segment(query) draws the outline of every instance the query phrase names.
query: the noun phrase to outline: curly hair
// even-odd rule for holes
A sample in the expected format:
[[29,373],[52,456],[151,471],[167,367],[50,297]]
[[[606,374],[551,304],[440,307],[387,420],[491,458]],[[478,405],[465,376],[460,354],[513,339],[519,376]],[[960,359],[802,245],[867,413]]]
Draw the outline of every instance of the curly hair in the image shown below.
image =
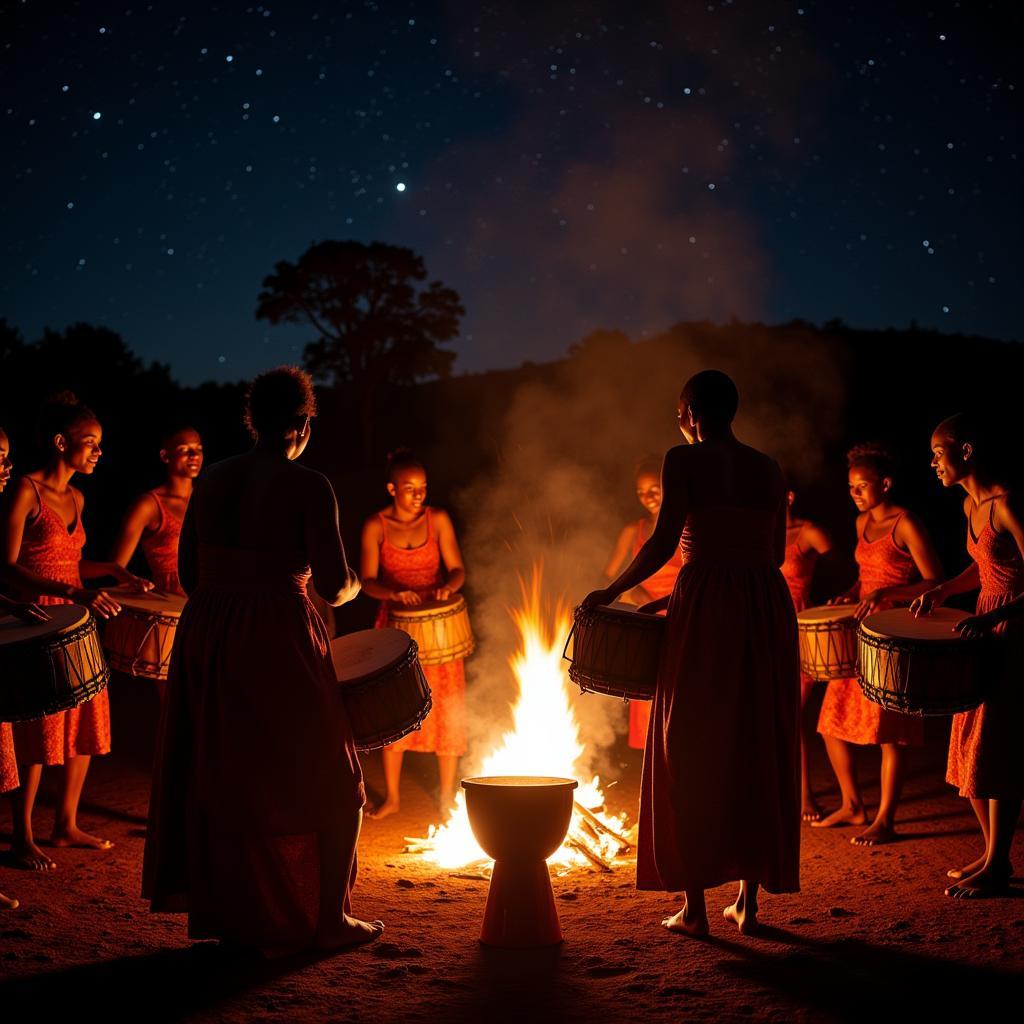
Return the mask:
[[662,469],[662,461],[658,456],[651,454],[646,454],[635,463],[634,470],[634,479],[638,479],[642,476],[654,476],[660,480]]
[[882,442],[875,441],[857,444],[847,452],[848,469],[864,468],[875,474],[880,478],[894,478],[898,470],[898,459],[890,446]]
[[388,454],[386,465],[386,477],[389,483],[393,483],[399,473],[403,470],[412,468],[426,471],[424,464],[415,454],[411,448],[405,447],[399,447]]
[[98,418],[91,409],[79,401],[75,393],[69,389],[49,395],[43,402],[36,419],[35,430],[35,439],[42,453],[51,452],[54,437],[59,434],[67,435],[77,424],[90,421],[98,422]]
[[282,434],[307,417],[314,417],[317,412],[317,402],[312,379],[309,374],[294,366],[280,366],[257,375],[249,385],[245,397],[244,422],[254,438],[262,434]]

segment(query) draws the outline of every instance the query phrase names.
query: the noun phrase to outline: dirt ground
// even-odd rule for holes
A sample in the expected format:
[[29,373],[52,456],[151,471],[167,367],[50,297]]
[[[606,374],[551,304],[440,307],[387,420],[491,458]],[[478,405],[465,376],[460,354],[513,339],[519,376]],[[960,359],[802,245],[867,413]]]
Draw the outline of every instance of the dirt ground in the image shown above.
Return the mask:
[[[566,940],[561,947],[515,953],[482,947],[477,940],[487,883],[453,877],[402,851],[402,836],[425,834],[431,814],[432,758],[410,754],[400,816],[364,826],[356,913],[386,920],[386,936],[373,946],[324,960],[298,959],[266,963],[229,954],[210,943],[188,944],[182,917],[150,915],[138,895],[149,781],[148,758],[157,713],[154,693],[137,683],[119,679],[114,683],[115,754],[96,762],[86,790],[82,823],[117,843],[109,854],[59,850],[59,871],[51,876],[30,875],[0,864],[0,890],[21,898],[21,909],[0,914],[0,1015],[10,1022],[31,1019],[249,1021],[540,1021],[862,1020],[905,1013],[944,1021],[1021,999],[1024,962],[1024,886],[1007,899],[957,903],[943,895],[944,871],[972,857],[980,845],[968,807],[942,781],[945,723],[931,721],[928,747],[917,754],[901,813],[901,842],[872,850],[851,847],[848,830],[803,830],[802,893],[762,899],[763,935],[746,939],[717,915],[734,896],[731,886],[708,893],[713,935],[704,941],[668,934],[657,923],[680,904],[677,897],[635,891],[630,866],[609,875],[581,869],[553,880]],[[640,757],[622,749],[620,783],[611,790],[620,806],[635,814]],[[814,770],[828,804],[836,800],[820,750]],[[869,800],[877,795],[877,764],[864,760]],[[370,756],[365,766],[369,784],[380,782],[379,759]],[[9,810],[0,811],[0,842],[10,837]],[[1017,833],[1016,864],[1024,864],[1021,833]],[[48,827],[49,809],[42,807],[38,823]]]

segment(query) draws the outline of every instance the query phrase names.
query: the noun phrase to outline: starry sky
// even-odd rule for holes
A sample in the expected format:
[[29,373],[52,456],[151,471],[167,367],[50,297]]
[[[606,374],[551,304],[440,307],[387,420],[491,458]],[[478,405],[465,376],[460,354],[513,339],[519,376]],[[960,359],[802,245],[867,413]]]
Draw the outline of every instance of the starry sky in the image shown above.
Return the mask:
[[111,326],[142,358],[165,361],[182,383],[238,379],[281,361],[298,361],[309,332],[254,320],[259,283],[279,259],[295,260],[311,241],[349,238],[410,246],[424,257],[430,275],[457,289],[467,307],[455,371],[473,371],[559,357],[588,330],[617,327],[637,338],[684,319],[843,320],[857,326],[927,326],[1018,339],[1021,226],[1018,6],[1015,2],[637,2],[352,2],[184,5],[168,2],[11,3],[0,8],[3,104],[0,312],[28,337],[81,320]]

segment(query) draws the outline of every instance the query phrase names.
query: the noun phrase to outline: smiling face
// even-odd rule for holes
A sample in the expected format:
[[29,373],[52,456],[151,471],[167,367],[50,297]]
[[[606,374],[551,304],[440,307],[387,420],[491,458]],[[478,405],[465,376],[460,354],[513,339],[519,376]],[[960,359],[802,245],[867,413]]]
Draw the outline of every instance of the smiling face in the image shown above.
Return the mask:
[[161,449],[160,454],[161,460],[166,464],[169,476],[186,478],[191,480],[197,477],[203,465],[203,448],[201,438],[197,431],[189,428],[179,431],[168,440],[166,448]]
[[850,468],[848,476],[849,491],[852,500],[859,512],[869,511],[883,502],[891,489],[892,481],[890,477],[882,477],[867,466],[857,465]]
[[931,465],[943,487],[950,487],[962,482],[973,473],[973,451],[970,444],[960,443],[945,435],[938,432],[932,435],[931,444],[932,456]]
[[636,479],[636,496],[640,503],[653,518],[657,516],[662,503],[662,491],[660,478],[657,474],[644,472],[639,474]]
[[0,492],[3,492],[10,478],[13,465],[10,459],[10,445],[7,435],[0,429]]
[[53,440],[62,461],[75,472],[90,474],[94,471],[102,452],[100,445],[102,437],[102,428],[98,421],[91,419],[78,420],[65,434],[58,434]]
[[396,471],[394,477],[387,485],[388,493],[392,496],[397,510],[409,517],[419,515],[425,505],[427,493],[427,479],[425,469],[411,466]]

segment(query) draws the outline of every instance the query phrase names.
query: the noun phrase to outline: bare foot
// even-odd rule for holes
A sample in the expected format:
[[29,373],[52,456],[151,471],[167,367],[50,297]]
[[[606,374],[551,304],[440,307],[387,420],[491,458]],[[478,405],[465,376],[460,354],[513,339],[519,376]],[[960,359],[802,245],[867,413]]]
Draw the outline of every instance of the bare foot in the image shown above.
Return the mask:
[[690,915],[688,905],[684,904],[683,908],[679,912],[662,920],[662,926],[671,931],[695,937],[706,937],[709,932],[709,924],[706,913]]
[[746,935],[754,935],[759,929],[759,923],[757,919],[757,906],[753,904],[743,904],[739,898],[735,903],[723,909],[723,918],[736,924],[741,934]]
[[76,826],[72,828],[64,827],[55,828],[51,838],[51,845],[60,848],[70,847],[103,850],[111,850],[114,844],[108,840],[87,833]]
[[8,856],[9,862],[12,866],[26,870],[47,872],[56,870],[57,864],[51,859],[32,841],[23,841],[12,845]]
[[317,949],[328,951],[357,946],[369,943],[380,937],[385,927],[381,920],[366,922],[344,914],[341,921],[327,929],[321,929],[316,940]]
[[20,904],[17,899],[8,897],[4,894],[0,892],[0,909],[12,910],[17,909]]
[[895,830],[876,821],[864,831],[851,839],[851,844],[858,846],[871,846],[882,845],[896,841],[898,836]]
[[[981,856],[964,867],[956,869],[951,869],[947,872],[947,876],[952,879],[958,880],[967,878],[981,870],[984,866],[986,861],[986,854],[982,854]],[[1014,873],[1012,865],[1006,864],[1005,869],[1007,879],[1012,878]]]
[[823,813],[816,801],[812,800],[808,800],[804,804],[802,812],[802,821],[814,823],[822,821]]
[[946,889],[945,894],[955,899],[968,899],[998,897],[1004,895],[1008,892],[1011,873],[1008,865],[1000,867],[983,867],[978,871]]
[[382,804],[369,806],[365,812],[365,816],[374,820],[378,820],[389,816],[398,812],[400,808],[400,804],[398,799],[386,799]]
[[867,816],[863,807],[851,807],[843,806],[820,820],[811,822],[811,828],[824,828],[843,827],[849,825],[862,825],[867,824]]

